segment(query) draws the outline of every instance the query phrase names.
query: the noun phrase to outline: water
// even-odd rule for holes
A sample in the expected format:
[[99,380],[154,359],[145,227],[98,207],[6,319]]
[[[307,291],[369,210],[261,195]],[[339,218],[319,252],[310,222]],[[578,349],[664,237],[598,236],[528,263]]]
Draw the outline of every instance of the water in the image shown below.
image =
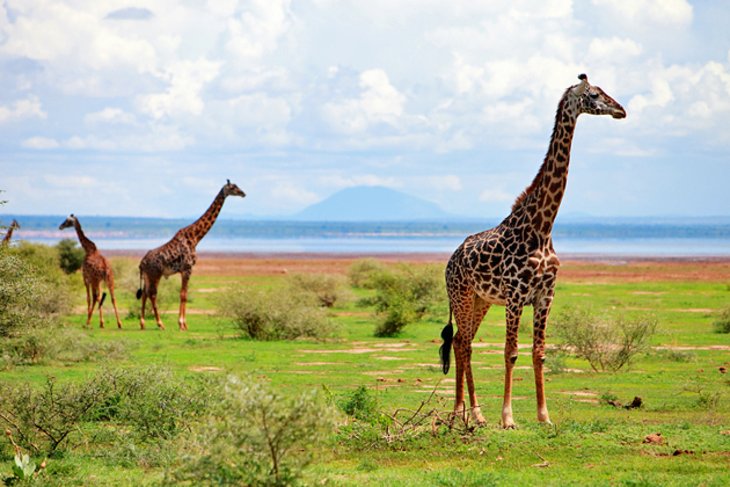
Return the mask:
[[[404,253],[451,253],[468,235],[493,226],[497,222],[302,222],[221,220],[198,245],[198,251],[207,252],[360,254]],[[584,223],[556,224],[553,235],[556,251],[561,254],[610,256],[687,257],[730,256],[730,222],[702,222],[686,224],[680,222]],[[187,220],[86,217],[81,220],[86,233],[100,249],[141,251],[156,247],[169,240],[176,230],[188,224]],[[56,228],[62,217],[17,216],[23,228],[14,234],[20,239],[53,245],[63,238],[77,238],[72,230],[60,231]],[[12,216],[0,216],[2,222],[11,221]]]

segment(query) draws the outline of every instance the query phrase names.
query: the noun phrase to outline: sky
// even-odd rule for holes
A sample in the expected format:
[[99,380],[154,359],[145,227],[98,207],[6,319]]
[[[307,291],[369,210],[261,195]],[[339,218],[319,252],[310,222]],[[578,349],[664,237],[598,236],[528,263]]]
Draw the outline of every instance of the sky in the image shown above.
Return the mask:
[[627,109],[626,120],[581,115],[575,134],[568,187],[560,214],[607,216],[703,216],[730,215],[730,9],[725,1],[647,0],[495,0],[146,0],[4,0],[0,9],[0,187],[5,204],[0,213],[184,217],[202,214],[227,178],[241,186],[248,197],[226,202],[223,218],[279,217],[298,212],[342,189],[362,185],[384,186],[432,201],[456,216],[489,218],[507,215],[516,196],[531,182],[545,155],[559,98],[582,72]]

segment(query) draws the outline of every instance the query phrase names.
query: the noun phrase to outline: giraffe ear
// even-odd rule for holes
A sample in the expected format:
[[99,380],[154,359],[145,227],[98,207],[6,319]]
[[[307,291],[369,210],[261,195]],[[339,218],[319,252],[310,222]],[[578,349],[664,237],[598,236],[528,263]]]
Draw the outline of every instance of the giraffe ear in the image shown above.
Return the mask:
[[232,184],[230,183],[230,179],[227,179],[227,185],[228,185]]

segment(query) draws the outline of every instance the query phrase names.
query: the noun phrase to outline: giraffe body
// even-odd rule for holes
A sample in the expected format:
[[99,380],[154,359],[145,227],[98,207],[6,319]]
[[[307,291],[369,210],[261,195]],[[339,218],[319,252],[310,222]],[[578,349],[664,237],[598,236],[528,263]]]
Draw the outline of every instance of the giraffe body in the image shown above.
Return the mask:
[[177,273],[181,274],[180,308],[178,322],[180,330],[187,330],[186,313],[187,292],[189,280],[196,261],[196,247],[199,242],[213,226],[221,210],[226,197],[231,195],[245,197],[245,193],[236,186],[228,181],[219,192],[208,209],[200,218],[190,225],[179,230],[171,240],[161,246],[147,252],[139,264],[141,285],[136,297],[141,298],[140,328],[145,329],[145,317],[146,299],[150,299],[157,324],[160,329],[164,329],[157,305],[157,294],[159,283],[162,277],[166,278]]
[[104,328],[103,312],[102,307],[106,293],[102,293],[101,284],[105,283],[111,295],[112,302],[118,328],[122,328],[122,323],[119,316],[114,290],[114,280],[112,268],[107,260],[98,250],[95,244],[85,235],[77,218],[72,213],[59,227],[59,229],[74,227],[85,254],[84,261],[82,265],[82,274],[86,290],[87,302],[87,318],[86,325],[89,325],[95,308],[98,304],[100,328]]
[[566,187],[572,139],[578,115],[585,113],[625,118],[625,110],[601,89],[589,84],[585,75],[580,75],[581,83],[567,89],[559,103],[553,133],[546,157],[532,184],[518,197],[509,216],[492,229],[467,237],[451,256],[446,268],[446,282],[451,312],[459,330],[454,336],[451,318],[441,334],[444,339],[441,354],[444,372],[448,373],[450,348],[453,344],[456,366],[456,387],[455,414],[465,419],[464,382],[466,378],[472,416],[477,423],[485,423],[476,397],[471,362],[472,342],[485,315],[492,305],[501,305],[506,307],[505,380],[502,414],[502,427],[515,428],[511,407],[512,373],[517,357],[517,336],[522,311],[525,306],[534,306],[532,357],[536,389],[538,422],[550,422],[544,393],[543,364],[545,357],[545,332],[560,263],[553,247],[551,232]]
[[20,228],[20,226],[17,220],[13,219],[13,220],[8,228],[4,237],[3,238],[1,245],[5,246],[9,245],[13,234],[15,230]]

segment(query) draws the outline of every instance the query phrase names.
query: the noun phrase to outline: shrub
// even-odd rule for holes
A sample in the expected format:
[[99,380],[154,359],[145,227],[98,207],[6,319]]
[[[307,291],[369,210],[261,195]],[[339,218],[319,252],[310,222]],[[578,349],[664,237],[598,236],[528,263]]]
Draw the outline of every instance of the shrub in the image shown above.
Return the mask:
[[327,317],[326,313],[310,295],[285,289],[263,290],[255,290],[243,288],[227,291],[219,301],[219,307],[223,314],[233,319],[243,336],[258,340],[291,340],[301,338],[310,338],[319,339],[332,336],[335,330],[334,325]]
[[356,390],[342,398],[338,403],[339,408],[348,415],[360,420],[372,423],[379,417],[377,400],[365,386],[359,386]]
[[333,412],[315,391],[302,394],[294,398],[285,398],[260,383],[245,383],[235,378],[230,378],[226,388],[226,394],[210,421],[198,428],[189,439],[190,445],[183,445],[183,456],[180,467],[168,475],[167,482],[176,485],[183,482],[195,485],[291,485],[301,476],[303,468],[311,461],[311,450],[325,439],[333,424]]
[[0,356],[2,356],[2,363],[0,369],[13,365],[29,365],[44,364],[54,361],[66,363],[91,362],[101,360],[111,360],[123,358],[126,354],[125,344],[121,342],[104,342],[92,339],[85,333],[79,330],[58,328],[53,329],[33,328],[15,337],[9,337],[0,343]]
[[385,271],[386,267],[383,263],[375,259],[362,259],[354,261],[349,268],[348,275],[350,283],[353,287],[367,289],[373,289],[375,276]]
[[85,256],[85,253],[83,249],[79,247],[76,241],[72,239],[62,239],[56,246],[59,257],[59,264],[62,270],[67,274],[71,274],[80,269],[83,264]]
[[394,336],[400,333],[405,326],[422,318],[437,301],[444,296],[441,272],[434,267],[428,266],[413,267],[401,266],[392,271],[383,271],[373,276],[373,285],[376,292],[371,301],[375,307],[380,319],[375,332],[375,336]]
[[[30,328],[48,326],[53,323],[53,318],[68,309],[68,294],[63,282],[50,272],[46,275],[47,268],[38,268],[33,265],[42,265],[42,259],[35,259],[33,254],[27,254],[28,246],[22,245],[18,248],[8,249],[0,248],[0,336],[15,336]],[[54,271],[60,275],[60,270],[56,267]]]
[[730,306],[721,311],[717,319],[713,322],[713,326],[715,333],[725,334],[730,333]]
[[587,309],[572,309],[558,316],[553,322],[556,333],[563,343],[563,347],[573,351],[576,356],[586,359],[594,371],[616,371],[629,364],[638,354],[647,350],[649,340],[656,330],[657,322],[656,318],[647,316],[634,319],[622,318],[611,320],[593,316]]
[[327,307],[332,307],[337,301],[341,301],[344,293],[342,282],[339,276],[322,274],[296,274],[289,277],[289,286],[292,292],[303,292],[313,294],[321,305]]

